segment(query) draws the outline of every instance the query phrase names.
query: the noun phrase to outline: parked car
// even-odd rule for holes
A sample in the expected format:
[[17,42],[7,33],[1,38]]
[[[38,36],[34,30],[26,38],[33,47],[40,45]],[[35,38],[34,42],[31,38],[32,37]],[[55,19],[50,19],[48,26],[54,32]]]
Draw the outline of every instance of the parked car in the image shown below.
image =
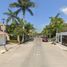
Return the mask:
[[48,42],[48,37],[42,37],[42,42]]

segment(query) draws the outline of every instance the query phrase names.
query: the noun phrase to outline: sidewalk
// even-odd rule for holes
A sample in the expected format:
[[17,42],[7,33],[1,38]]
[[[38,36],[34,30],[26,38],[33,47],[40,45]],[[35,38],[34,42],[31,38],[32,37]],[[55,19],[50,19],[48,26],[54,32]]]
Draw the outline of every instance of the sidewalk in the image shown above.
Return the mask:
[[57,46],[64,50],[67,50],[67,46],[65,46],[59,43],[56,43]]
[[[6,47],[8,51],[9,51],[17,47],[19,45],[15,44],[11,43],[12,44],[7,44]],[[3,47],[5,46],[0,46],[0,54],[2,54],[6,52],[5,48]]]
[[[67,46],[65,46],[60,43],[56,43],[56,45],[54,46],[56,46],[63,50],[67,51]],[[55,44],[51,44],[53,43],[51,42],[48,43],[53,45]]]
[[50,44],[48,45],[53,45],[58,47],[63,50],[67,51],[67,46],[65,46],[59,43],[56,43],[56,45],[52,44],[52,42],[46,42],[44,43],[43,41],[43,44],[48,44],[46,45]]
[[[0,66],[3,67],[21,67],[22,63],[26,60],[31,52],[31,50],[32,50],[34,45],[33,42],[27,42],[29,43],[25,43],[20,45],[16,45],[14,48],[14,45],[12,49],[8,49],[10,50],[4,54],[0,54]],[[10,46],[7,48],[11,47],[13,46]]]
[[[28,43],[24,43],[19,45],[14,43],[8,44],[7,43],[6,47],[8,51],[5,50],[4,46],[0,46],[0,54],[9,53],[10,52],[11,53],[18,49],[20,47],[25,47],[30,44],[33,42],[26,42]],[[28,46],[28,47],[29,47],[30,46]]]

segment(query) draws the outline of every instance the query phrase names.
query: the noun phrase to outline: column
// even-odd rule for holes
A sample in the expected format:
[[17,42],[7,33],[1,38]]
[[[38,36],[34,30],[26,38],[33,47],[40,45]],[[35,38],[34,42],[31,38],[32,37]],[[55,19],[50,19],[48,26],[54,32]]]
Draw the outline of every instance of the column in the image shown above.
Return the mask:
[[62,35],[62,33],[60,38],[61,38],[60,40],[62,45]]

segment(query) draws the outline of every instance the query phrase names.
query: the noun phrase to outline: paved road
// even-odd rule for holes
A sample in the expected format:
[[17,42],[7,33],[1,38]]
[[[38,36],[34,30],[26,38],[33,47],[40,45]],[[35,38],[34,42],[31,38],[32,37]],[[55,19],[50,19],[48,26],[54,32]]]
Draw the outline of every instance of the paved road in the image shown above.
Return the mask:
[[60,49],[58,46],[50,44],[51,43],[42,43],[40,38],[36,38],[33,42],[28,42],[30,43],[19,46],[16,48],[15,49],[15,50],[10,51],[4,54],[5,55],[0,55],[0,67],[67,67],[67,52]]

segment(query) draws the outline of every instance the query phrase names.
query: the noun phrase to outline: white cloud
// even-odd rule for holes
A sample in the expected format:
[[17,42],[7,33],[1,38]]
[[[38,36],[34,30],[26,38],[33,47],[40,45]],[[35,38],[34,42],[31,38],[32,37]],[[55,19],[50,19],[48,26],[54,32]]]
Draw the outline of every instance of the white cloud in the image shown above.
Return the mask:
[[67,7],[63,8],[62,7],[61,12],[62,12],[67,15]]

